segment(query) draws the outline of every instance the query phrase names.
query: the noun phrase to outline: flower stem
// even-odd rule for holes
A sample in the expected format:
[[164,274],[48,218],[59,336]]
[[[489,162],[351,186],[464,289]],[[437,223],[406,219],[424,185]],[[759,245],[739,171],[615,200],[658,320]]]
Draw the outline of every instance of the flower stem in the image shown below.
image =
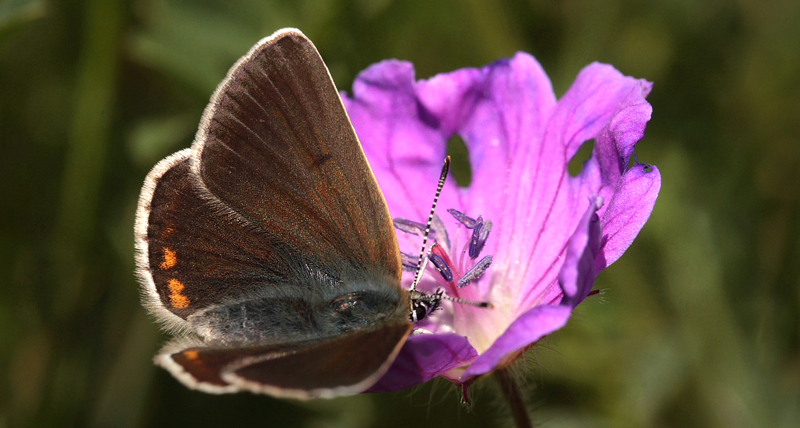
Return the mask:
[[510,374],[506,368],[494,371],[495,377],[499,383],[505,397],[509,404],[515,423],[518,428],[533,428],[526,406],[524,402],[521,390],[511,374]]

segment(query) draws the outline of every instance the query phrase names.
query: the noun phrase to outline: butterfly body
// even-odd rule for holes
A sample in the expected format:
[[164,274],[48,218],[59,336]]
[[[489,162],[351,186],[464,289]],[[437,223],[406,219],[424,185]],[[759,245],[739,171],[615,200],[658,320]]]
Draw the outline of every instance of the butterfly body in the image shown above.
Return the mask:
[[230,346],[234,345],[298,343],[305,341],[339,337],[354,331],[374,329],[386,323],[404,323],[408,315],[405,295],[394,291],[384,283],[365,283],[345,280],[335,288],[317,284],[314,288],[298,287],[291,283],[285,290],[280,286],[271,286],[244,296],[217,304],[189,316],[187,320],[194,331],[208,343]]

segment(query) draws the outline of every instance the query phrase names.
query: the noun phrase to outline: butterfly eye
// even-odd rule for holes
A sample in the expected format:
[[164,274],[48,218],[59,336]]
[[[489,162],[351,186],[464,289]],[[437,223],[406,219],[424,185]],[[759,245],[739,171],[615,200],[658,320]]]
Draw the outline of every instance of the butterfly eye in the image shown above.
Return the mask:
[[418,322],[424,319],[428,314],[428,307],[427,302],[421,301],[415,301],[410,316],[411,322]]
[[347,312],[351,310],[359,303],[360,299],[360,293],[353,292],[355,293],[349,293],[336,299],[331,302],[331,306],[334,311],[342,313]]

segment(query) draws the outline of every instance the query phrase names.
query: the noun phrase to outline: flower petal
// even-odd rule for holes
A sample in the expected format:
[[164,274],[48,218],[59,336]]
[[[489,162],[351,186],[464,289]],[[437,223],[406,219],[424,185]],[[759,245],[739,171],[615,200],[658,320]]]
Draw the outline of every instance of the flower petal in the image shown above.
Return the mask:
[[[438,117],[448,118],[441,121],[446,132],[460,134],[468,148],[473,179],[467,189],[461,189],[462,207],[454,207],[471,216],[482,215],[488,220],[501,222],[500,227],[513,221],[513,212],[506,209],[510,201],[515,198],[519,181],[511,175],[511,166],[519,152],[541,144],[541,135],[557,101],[549,79],[537,61],[528,54],[520,53],[509,59],[501,60],[479,70],[468,70],[440,75],[418,84],[418,96],[424,106]],[[476,334],[471,338],[480,343],[479,349],[486,349],[497,336],[496,327],[504,328],[512,322],[508,315],[516,308],[502,307],[481,315],[479,325],[471,321],[472,308],[456,307],[457,329],[462,328],[467,331],[486,330],[488,334]],[[473,300],[488,300],[500,303],[509,296],[504,289],[495,290],[502,300],[488,294],[492,271],[504,267],[491,268],[483,279],[459,291],[460,297]],[[482,254],[491,255],[507,243],[498,237],[490,237]],[[514,263],[508,257],[503,263]],[[447,218],[455,230],[455,222]],[[486,316],[498,319],[488,320]]]
[[[490,218],[500,213],[498,202],[507,195],[509,165],[519,147],[531,144],[532,139],[543,132],[545,122],[555,104],[555,99],[549,79],[534,58],[527,54],[519,53],[512,59],[505,59],[480,69],[464,69],[415,82],[412,64],[398,61],[384,61],[365,70],[354,82],[352,99],[343,94],[344,102],[378,181],[394,216],[424,222],[450,136],[457,134],[462,136],[469,151],[473,182],[468,189],[459,189],[453,180],[447,182],[441,196],[440,206]],[[451,227],[455,223],[447,216],[442,216]],[[487,247],[486,254],[494,250]]]
[[616,147],[612,150],[603,146],[602,151],[608,155],[603,159],[611,162],[622,160],[621,164],[615,165],[620,173],[626,166],[634,146],[643,136],[644,126],[650,118],[652,107],[644,100],[652,88],[652,83],[645,80],[625,76],[612,66],[605,64],[593,63],[582,70],[569,90],[559,101],[559,106],[550,125],[559,132],[561,141],[567,148],[567,159],[571,159],[585,141],[596,138],[604,128],[610,129],[615,136]]
[[387,373],[374,385],[366,392],[390,392],[402,390],[425,382],[449,370],[469,363],[477,357],[477,352],[465,337],[451,333],[445,334],[418,334],[410,336],[397,358]]
[[596,212],[602,205],[602,201],[597,198],[591,198],[590,205],[575,232],[570,239],[567,248],[565,260],[559,274],[559,283],[563,292],[563,298],[560,305],[567,305],[573,308],[585,299],[593,287],[597,272],[595,268],[595,261],[600,250],[600,222]]
[[523,349],[539,340],[546,335],[563,327],[568,320],[572,311],[572,307],[557,305],[542,305],[533,308],[515,320],[501,336],[493,343],[491,347],[477,358],[468,368],[462,377],[462,381],[466,383],[472,378],[493,371],[504,359],[508,355]]
[[[515,198],[505,209],[504,213],[512,224],[498,224],[498,239],[504,243],[500,254],[496,254],[495,271],[503,272],[492,279],[493,294],[518,296],[515,301],[523,303],[519,308],[520,312],[543,302],[541,296],[550,296],[559,289],[554,289],[566,249],[564,237],[572,235],[582,216],[587,198],[597,195],[609,201],[617,187],[620,168],[625,168],[635,144],[643,135],[644,128],[650,117],[650,106],[644,99],[652,86],[649,82],[624,76],[610,65],[592,64],[581,71],[576,81],[558,103],[549,121],[540,146],[535,146],[515,159],[511,175],[515,183]],[[571,177],[567,169],[570,160],[584,142],[596,138],[595,152],[578,176]],[[597,213],[602,217],[603,208]]]
[[373,65],[358,75],[353,85],[353,98],[343,94],[343,101],[378,182],[389,205],[393,217],[400,217],[415,221],[424,221],[427,217],[443,161],[446,155],[446,146],[434,118],[423,109],[416,98],[416,83],[412,63],[390,60]]
[[500,216],[503,199],[508,195],[510,164],[521,147],[535,144],[543,132],[545,123],[556,103],[550,80],[538,62],[531,56],[525,53],[518,53],[513,58],[501,60],[480,69],[467,69],[437,76],[427,81],[420,82],[418,88],[419,99],[425,107],[441,120],[444,135],[460,134],[467,146],[472,174],[472,181],[467,191],[469,198],[465,201],[464,212],[474,216],[482,215],[490,221]]
[[610,201],[602,219],[603,240],[604,242],[602,251],[597,260],[597,266],[598,272],[618,259],[632,243],[635,238],[650,216],[660,190],[661,179],[659,170],[654,166],[641,164],[637,164],[623,174],[619,187]]

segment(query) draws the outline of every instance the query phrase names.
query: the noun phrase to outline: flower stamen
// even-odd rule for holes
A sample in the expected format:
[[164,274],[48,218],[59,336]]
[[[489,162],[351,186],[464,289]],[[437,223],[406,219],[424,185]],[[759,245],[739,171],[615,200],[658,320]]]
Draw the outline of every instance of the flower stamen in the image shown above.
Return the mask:
[[446,282],[452,282],[454,278],[453,273],[451,269],[446,262],[440,255],[436,254],[430,254],[429,258],[432,263],[442,276]]
[[468,253],[471,259],[475,259],[479,256],[485,245],[487,239],[492,228],[492,223],[489,221],[483,222],[481,217],[479,217],[480,222],[474,227],[472,236],[469,245]]
[[459,289],[480,278],[490,266],[492,262],[492,256],[485,256],[460,278],[458,282],[458,287]]
[[457,210],[451,208],[446,210],[458,221],[468,229],[472,229],[476,227],[476,225],[483,222],[482,216],[479,216],[476,220],[464,214]]
[[425,231],[426,226],[424,224],[410,220],[398,217],[393,219],[393,223],[396,229],[402,231],[406,233],[422,236]]
[[402,252],[401,251],[401,256],[402,270],[407,271],[416,271],[418,264],[415,256]]

